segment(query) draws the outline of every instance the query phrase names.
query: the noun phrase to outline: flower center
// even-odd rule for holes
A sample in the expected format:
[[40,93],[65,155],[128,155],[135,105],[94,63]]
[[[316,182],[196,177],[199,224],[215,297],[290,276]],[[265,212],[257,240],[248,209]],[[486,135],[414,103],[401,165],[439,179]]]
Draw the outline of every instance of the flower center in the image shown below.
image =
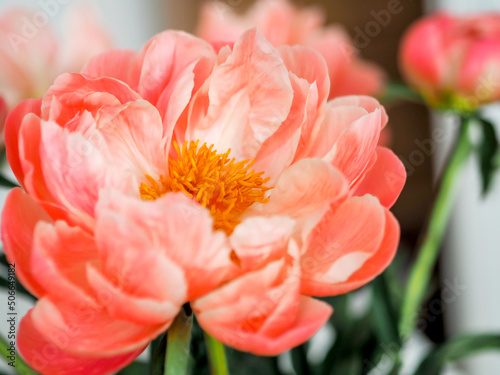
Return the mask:
[[249,206],[256,202],[265,203],[269,200],[265,196],[266,191],[272,189],[263,185],[270,179],[261,177],[265,172],[256,172],[250,169],[254,162],[247,160],[238,162],[229,158],[230,150],[223,154],[218,154],[213,145],[207,147],[206,143],[198,148],[199,141],[183,142],[182,151],[174,140],[174,145],[177,155],[177,159],[169,158],[169,175],[165,178],[162,174],[157,180],[146,174],[149,184],[141,183],[139,190],[142,199],[149,200],[154,200],[170,192],[183,192],[209,210],[214,220],[214,230],[224,230],[229,236],[239,222],[238,218]]

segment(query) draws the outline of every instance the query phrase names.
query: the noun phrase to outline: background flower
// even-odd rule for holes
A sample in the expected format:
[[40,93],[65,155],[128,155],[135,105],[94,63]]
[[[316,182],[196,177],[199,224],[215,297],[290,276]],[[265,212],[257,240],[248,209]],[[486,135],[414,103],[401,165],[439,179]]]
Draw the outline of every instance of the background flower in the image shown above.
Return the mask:
[[482,104],[498,100],[500,95],[500,16],[495,14],[480,15],[472,17],[457,17],[442,13],[435,13],[416,22],[407,32],[402,41],[400,53],[400,67],[408,82],[415,88],[423,93],[431,105],[438,107],[472,110]]
[[276,47],[286,44],[307,46],[315,49],[323,55],[328,66],[331,84],[329,98],[347,95],[380,95],[384,86],[384,72],[374,64],[366,62],[360,59],[347,33],[339,26],[324,26],[324,12],[314,7],[299,8],[285,0],[259,0],[243,14],[237,14],[232,6],[220,1],[207,1],[202,5],[196,33],[201,37],[211,42],[217,49],[226,44],[231,44],[247,29],[257,26],[268,40]]
[[10,110],[23,99],[41,97],[59,74],[66,72],[78,72],[91,57],[110,48],[112,43],[105,29],[96,21],[96,15],[90,7],[81,4],[71,6],[66,17],[63,38],[58,39],[54,32],[51,16],[47,13],[28,8],[14,7],[7,10],[0,15],[0,93],[6,101]]

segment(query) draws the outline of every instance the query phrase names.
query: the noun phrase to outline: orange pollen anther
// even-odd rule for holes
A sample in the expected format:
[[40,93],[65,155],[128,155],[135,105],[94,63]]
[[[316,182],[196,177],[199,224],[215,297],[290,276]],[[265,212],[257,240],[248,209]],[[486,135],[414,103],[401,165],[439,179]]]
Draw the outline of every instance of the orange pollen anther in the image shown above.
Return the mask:
[[175,140],[173,144],[177,154],[177,159],[169,158],[169,173],[167,177],[161,176],[156,180],[147,174],[146,177],[149,183],[141,183],[139,190],[142,198],[146,200],[154,200],[170,192],[183,192],[209,210],[214,220],[214,229],[224,231],[229,235],[240,222],[239,217],[245,210],[255,202],[265,203],[269,200],[265,195],[270,188],[264,185],[270,178],[262,178],[263,172],[256,173],[253,169],[249,170],[255,161],[246,160],[238,162],[229,158],[230,150],[223,154],[218,154],[213,145],[207,147],[206,143],[198,148],[199,141],[184,142],[181,150]]

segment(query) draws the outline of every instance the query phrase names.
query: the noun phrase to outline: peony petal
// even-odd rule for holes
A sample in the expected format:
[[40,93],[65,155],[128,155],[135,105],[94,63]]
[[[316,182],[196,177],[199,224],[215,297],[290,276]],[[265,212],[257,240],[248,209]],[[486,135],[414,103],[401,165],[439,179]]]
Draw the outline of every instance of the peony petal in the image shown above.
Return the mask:
[[109,77],[117,79],[130,85],[130,79],[131,71],[137,57],[138,53],[132,50],[111,50],[94,57],[87,63],[81,71],[81,74],[90,78]]
[[225,62],[215,68],[209,80],[194,99],[191,104],[187,135],[188,140],[202,139],[208,144],[214,144],[217,151],[222,152],[232,149],[231,156],[238,160],[253,159],[265,140],[275,133],[288,115],[292,104],[293,94],[287,69],[276,50],[271,46],[257,30],[253,29],[243,34],[235,44],[232,53]]
[[88,284],[86,276],[86,263],[99,260],[95,242],[92,236],[78,227],[71,227],[63,221],[59,221],[54,224],[41,222],[37,226],[35,231],[33,247],[30,263],[35,280],[46,290],[50,291],[51,298],[56,298],[76,304],[80,303],[92,306],[97,306],[92,297],[93,293]]
[[263,204],[256,203],[245,212],[244,217],[255,215],[285,215],[297,220],[296,227],[301,229],[301,235],[307,235],[318,223],[325,213],[329,211],[331,205],[337,205],[345,199],[347,194],[347,184],[342,174],[322,160],[316,159],[303,159],[294,164],[283,173],[272,192],[267,203]]
[[37,116],[40,116],[41,110],[41,99],[31,99],[23,101],[12,110],[6,120],[5,127],[5,136],[6,152],[9,163],[17,179],[24,188],[24,176],[25,172],[22,167],[19,146],[21,136],[20,131],[24,118],[27,114],[32,113]]
[[115,372],[131,363],[145,348],[145,347],[117,356],[111,357],[95,358],[85,358],[79,357],[64,351],[45,338],[33,323],[32,314],[30,310],[20,323],[17,341],[20,353],[32,368],[41,373],[55,375],[103,375]]
[[297,293],[300,283],[295,266],[283,274],[284,268],[288,268],[287,263],[279,261],[270,263],[259,271],[249,273],[231,282],[202,298],[193,302],[192,306],[203,329],[225,344],[243,351],[248,351],[258,355],[276,355],[309,339],[325,322],[331,314],[331,307],[324,303],[305,297],[300,297]]
[[235,229],[230,238],[230,243],[241,264],[240,268],[245,271],[258,268],[271,261],[283,257],[286,252],[287,244],[292,232],[295,222],[291,219],[284,216],[274,216],[270,217],[250,217],[242,221]]
[[29,291],[34,295],[40,297],[44,295],[45,291],[44,287],[37,282],[31,270],[30,265],[32,254],[32,246],[35,229],[38,223],[43,222],[53,222],[48,214],[26,194],[19,188],[14,188],[8,194],[2,214],[1,223],[2,241],[4,245],[4,250],[9,261],[16,264],[16,276]]
[[349,198],[337,211],[328,215],[318,227],[305,254],[301,257],[302,275],[302,293],[309,295],[322,296],[344,293],[361,286],[375,277],[385,269],[394,256],[399,237],[399,229],[397,223],[393,217],[374,197],[366,196]]
[[441,87],[445,81],[447,72],[449,68],[448,66],[445,46],[447,42],[443,35],[445,35],[455,26],[455,21],[449,16],[443,13],[435,13],[432,17],[428,17],[416,23],[409,28],[403,36],[399,56],[399,63],[401,70],[409,82],[417,88],[426,91],[431,87]]
[[377,197],[383,206],[390,208],[395,202],[404,186],[406,179],[406,171],[404,165],[392,151],[383,147],[377,147],[377,158],[375,163],[368,171],[354,192],[354,195],[361,196],[366,194],[370,194]]
[[[96,294],[100,297],[99,302],[105,306],[109,314],[116,319],[129,321],[133,323],[152,325],[172,321],[179,312],[182,305],[168,300],[160,301],[150,298],[143,298],[132,295],[123,290],[123,288],[116,286],[109,280],[98,270],[90,264],[88,266],[88,279],[90,284],[94,289]],[[168,272],[173,277],[177,276],[172,270],[172,266],[163,267],[164,272]],[[108,291],[104,295],[102,291]]]
[[49,190],[57,203],[67,208],[85,227],[92,228],[94,224],[94,207],[97,201],[98,190],[112,183],[114,170],[109,168],[107,162],[101,152],[89,140],[79,133],[69,133],[57,125],[51,122],[44,122],[42,127],[40,151],[40,159],[42,164],[43,176]]
[[170,90],[172,85],[176,85],[178,80],[182,78],[181,72],[185,70],[186,67],[203,58],[212,58],[215,56],[212,47],[206,42],[202,40],[183,32],[175,31],[165,31],[152,38],[142,49],[138,56],[131,73],[131,87],[137,90],[141,97],[156,105],[164,90]]
[[[121,234],[123,242],[130,241],[135,232],[140,231],[142,240],[149,244],[150,251],[172,261],[183,270],[188,287],[188,300],[198,297],[208,292],[219,284],[224,278],[228,268],[232,266],[230,259],[230,249],[225,233],[213,231],[213,220],[208,211],[182,193],[169,193],[154,201],[144,201],[129,197],[121,196],[114,192],[108,192],[108,195],[103,195],[98,211],[108,215],[113,215],[115,222],[120,217],[128,219],[127,227],[122,227]],[[106,241],[107,233],[116,225],[108,221],[112,227],[96,232],[102,235],[102,240]],[[175,282],[176,278],[172,276],[170,280],[173,289],[180,289]],[[123,246],[116,245],[117,258]],[[138,247],[139,251],[138,256],[144,256],[150,252],[142,255],[143,247]],[[162,280],[170,276],[158,275]],[[110,240],[110,245],[117,240]]]
[[79,74],[62,74],[56,79],[54,83],[49,89],[43,99],[41,112],[43,120],[51,120],[62,125],[66,124],[76,116],[84,111],[88,111],[94,115],[105,105],[118,105],[141,99],[141,97],[128,86],[124,83],[113,78],[105,77],[89,78]]
[[143,100],[139,100],[115,107],[109,107],[101,109],[97,121],[98,133],[88,137],[95,143],[102,142],[107,154],[113,159],[113,167],[135,177],[135,182],[138,190],[139,181],[145,180],[145,174],[158,176],[166,171],[168,167],[168,158],[166,154],[166,146],[163,138],[163,124],[157,109],[148,102]]
[[75,306],[65,304],[61,302],[55,302],[45,297],[38,301],[31,311],[31,315],[34,326],[46,340],[51,342],[64,351],[83,357],[98,358],[123,355],[143,348],[147,344],[167,329],[171,322],[155,325],[140,325],[113,318],[103,309],[83,304]]
[[323,159],[331,163],[332,165],[342,171],[351,185],[357,181],[368,166],[377,146],[378,141],[381,128],[381,111],[377,109],[373,112],[366,115],[358,119],[345,129],[339,137],[334,147]]

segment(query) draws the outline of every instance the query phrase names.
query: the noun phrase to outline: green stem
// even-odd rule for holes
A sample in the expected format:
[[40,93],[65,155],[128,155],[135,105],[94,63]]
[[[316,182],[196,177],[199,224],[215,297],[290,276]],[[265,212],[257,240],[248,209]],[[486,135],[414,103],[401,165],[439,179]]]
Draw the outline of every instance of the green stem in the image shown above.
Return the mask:
[[418,311],[423,301],[439,251],[454,201],[454,192],[461,169],[473,149],[469,139],[469,128],[472,117],[462,117],[458,139],[443,172],[431,214],[425,229],[425,233],[417,254],[417,258],[409,277],[403,303],[399,331],[402,338],[408,338],[413,331],[418,317]]
[[167,333],[167,350],[165,358],[165,375],[183,375],[187,374],[187,370],[189,359],[190,349],[191,333],[193,317],[190,307],[186,305],[174,320]]
[[10,356],[10,344],[3,338],[5,337],[0,336],[0,351],[2,356],[7,363],[13,362],[16,367],[8,366],[13,368],[18,374],[29,375],[36,375],[37,372],[30,368],[29,365],[25,363],[16,351],[14,362],[11,358],[7,358]]
[[210,365],[212,375],[228,375],[229,373],[225,354],[224,345],[216,340],[206,333],[205,334],[205,340],[207,348]]

